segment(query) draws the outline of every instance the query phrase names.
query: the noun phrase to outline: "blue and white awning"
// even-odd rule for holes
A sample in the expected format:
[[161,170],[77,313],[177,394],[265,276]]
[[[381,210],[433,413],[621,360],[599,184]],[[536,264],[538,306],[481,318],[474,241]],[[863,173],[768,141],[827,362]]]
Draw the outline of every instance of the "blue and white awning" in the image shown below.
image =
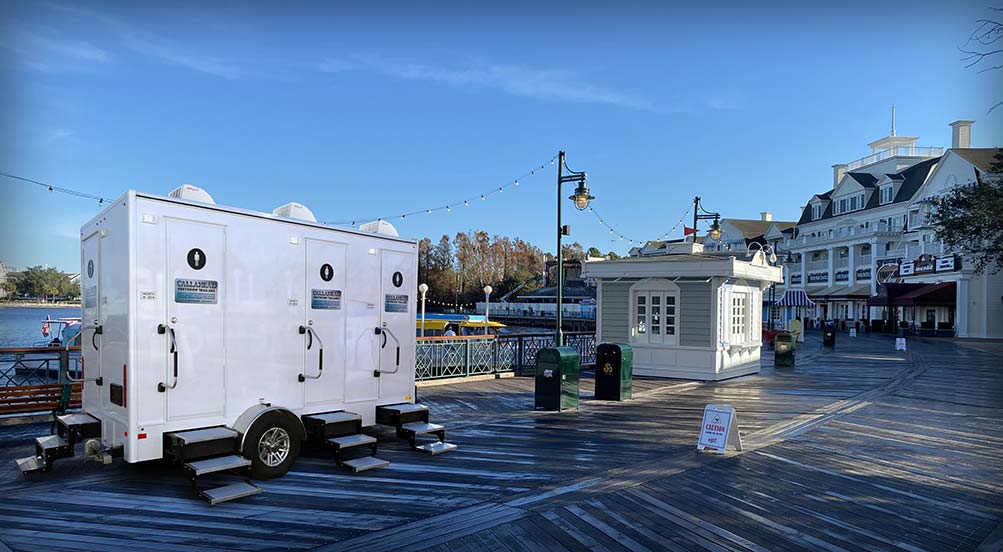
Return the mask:
[[791,289],[785,291],[781,299],[777,302],[777,306],[808,307],[814,307],[815,303],[811,300],[803,289]]

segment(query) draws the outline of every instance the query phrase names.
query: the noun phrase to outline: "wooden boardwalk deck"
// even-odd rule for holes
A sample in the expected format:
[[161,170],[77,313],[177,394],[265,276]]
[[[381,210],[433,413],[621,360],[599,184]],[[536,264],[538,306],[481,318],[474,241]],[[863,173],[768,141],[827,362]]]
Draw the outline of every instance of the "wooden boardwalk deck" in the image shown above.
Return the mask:
[[[48,430],[41,424],[0,425],[0,489],[0,542],[14,550],[422,550],[834,550],[974,550],[999,538],[1003,510],[1003,381],[1001,344],[911,340],[909,353],[896,352],[885,337],[841,337],[836,351],[818,351],[816,336],[800,351],[797,369],[772,369],[768,360],[762,374],[714,384],[637,379],[633,402],[608,403],[591,400],[592,380],[583,380],[583,409],[576,413],[533,413],[532,379],[512,378],[419,389],[419,399],[431,407],[433,420],[446,424],[448,440],[461,446],[457,451],[432,458],[417,454],[386,433],[380,453],[392,466],[356,475],[340,471],[324,452],[308,450],[287,476],[262,483],[264,494],[212,507],[195,499],[180,472],[160,464],[103,466],[75,459],[58,461],[52,473],[25,478],[15,472],[11,459],[31,452],[31,437]],[[700,418],[705,403],[731,403],[738,412],[745,451],[721,456],[693,452]]]

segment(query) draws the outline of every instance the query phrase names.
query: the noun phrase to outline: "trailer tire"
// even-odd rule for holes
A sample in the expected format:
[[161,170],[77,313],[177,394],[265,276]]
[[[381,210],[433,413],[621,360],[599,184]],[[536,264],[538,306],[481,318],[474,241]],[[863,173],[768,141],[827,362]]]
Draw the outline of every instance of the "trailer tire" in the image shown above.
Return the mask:
[[252,461],[251,474],[254,479],[269,479],[281,476],[290,470],[300,453],[302,429],[294,424],[290,417],[278,411],[264,413],[254,422],[244,438],[242,455]]

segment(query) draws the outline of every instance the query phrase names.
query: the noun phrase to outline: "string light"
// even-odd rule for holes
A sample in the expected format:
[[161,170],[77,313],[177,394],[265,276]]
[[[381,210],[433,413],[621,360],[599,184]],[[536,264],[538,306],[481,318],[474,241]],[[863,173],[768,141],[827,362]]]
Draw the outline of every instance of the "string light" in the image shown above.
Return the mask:
[[28,178],[4,172],[0,172],[0,176],[9,178],[37,185],[44,188],[50,192],[56,192],[76,197],[98,201],[99,207],[106,201],[112,202],[112,200],[83,192],[69,188],[48,184]]
[[[467,198],[448,203],[440,207],[428,208],[405,213],[401,216],[402,220],[406,215],[411,215],[423,212],[427,214],[431,214],[437,211],[451,212],[453,207],[457,207],[461,205],[465,207],[469,207],[472,200],[479,199],[485,202],[490,195],[498,193],[503,193],[506,187],[518,187],[524,178],[535,175],[536,170],[544,169],[548,163],[544,162],[538,169],[535,168],[504,185],[491,188],[490,191],[471,196]],[[356,220],[325,221],[324,224],[340,225],[352,222],[353,228],[359,219],[368,220],[359,216]],[[552,165],[557,156],[555,156],[547,161]]]
[[[594,207],[590,206],[588,210],[595,216],[598,222],[609,230],[609,233],[615,236],[611,241],[626,241],[632,244],[642,245],[648,242],[645,240],[636,240],[624,235],[604,219]],[[692,208],[692,203],[686,211],[679,219],[675,225],[666,232],[651,241],[659,241],[664,239],[674,233],[683,222],[686,217],[690,212]]]

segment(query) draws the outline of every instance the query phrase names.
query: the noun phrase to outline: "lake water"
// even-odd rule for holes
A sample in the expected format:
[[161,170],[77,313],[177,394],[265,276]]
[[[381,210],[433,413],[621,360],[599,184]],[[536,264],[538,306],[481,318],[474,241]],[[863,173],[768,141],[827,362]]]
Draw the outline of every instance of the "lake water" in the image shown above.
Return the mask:
[[41,333],[41,324],[47,315],[52,319],[81,316],[79,307],[0,307],[0,348],[9,347],[23,347],[32,346],[46,340]]

